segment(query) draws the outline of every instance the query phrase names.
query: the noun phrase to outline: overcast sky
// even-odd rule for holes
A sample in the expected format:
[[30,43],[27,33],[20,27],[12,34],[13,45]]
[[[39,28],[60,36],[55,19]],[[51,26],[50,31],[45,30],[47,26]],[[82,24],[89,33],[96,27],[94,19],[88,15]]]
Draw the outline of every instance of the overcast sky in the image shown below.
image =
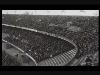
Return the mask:
[[79,15],[84,16],[99,16],[99,10],[2,10],[2,14],[23,14],[28,13],[32,15],[78,15],[81,16]]

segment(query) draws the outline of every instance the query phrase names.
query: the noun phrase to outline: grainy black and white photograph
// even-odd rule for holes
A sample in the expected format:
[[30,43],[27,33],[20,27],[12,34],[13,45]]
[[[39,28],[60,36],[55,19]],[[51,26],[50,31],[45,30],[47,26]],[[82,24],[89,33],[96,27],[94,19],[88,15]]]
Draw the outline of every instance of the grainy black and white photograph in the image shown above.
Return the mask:
[[2,10],[2,66],[99,66],[99,10]]

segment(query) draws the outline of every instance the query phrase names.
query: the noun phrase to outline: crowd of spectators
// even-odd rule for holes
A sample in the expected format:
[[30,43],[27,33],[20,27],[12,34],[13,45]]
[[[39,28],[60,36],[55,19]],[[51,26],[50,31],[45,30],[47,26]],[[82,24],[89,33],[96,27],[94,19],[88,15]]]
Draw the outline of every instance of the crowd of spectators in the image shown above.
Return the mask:
[[99,62],[98,50],[96,53],[87,55],[87,57],[86,55],[84,60],[81,60],[83,61],[79,64],[77,65],[80,66],[98,66],[99,65],[98,61]]
[[[33,28],[38,30],[45,31],[51,33],[57,34],[61,36],[63,36],[71,40],[76,44],[78,48],[78,52],[76,57],[78,58],[87,54],[90,52],[95,52],[95,49],[97,52],[98,48],[98,31],[99,21],[98,17],[93,16],[89,17],[91,16],[83,16],[85,17],[81,16],[50,16],[44,15],[46,16],[38,15],[1,15],[3,16],[2,23],[10,24],[14,25],[19,26],[30,28]],[[68,25],[70,21],[71,25],[71,26],[75,26],[80,27],[80,31],[76,32],[69,30],[68,30],[67,26],[68,28],[67,24]],[[52,26],[49,24],[53,24]],[[44,42],[43,40],[42,44]],[[39,47],[38,45],[37,47]]]
[[9,27],[5,28],[7,27],[5,26],[2,28],[4,29],[3,33],[5,33],[9,35],[9,36],[4,38],[4,40],[8,40],[7,41],[12,43],[20,48],[31,55],[34,59],[36,59],[37,62],[41,61],[45,59],[50,58],[51,54],[53,57],[55,56],[62,53],[66,52],[75,48],[74,45],[66,41],[62,40],[61,39],[50,36],[45,35],[43,34],[30,31],[17,28]]

